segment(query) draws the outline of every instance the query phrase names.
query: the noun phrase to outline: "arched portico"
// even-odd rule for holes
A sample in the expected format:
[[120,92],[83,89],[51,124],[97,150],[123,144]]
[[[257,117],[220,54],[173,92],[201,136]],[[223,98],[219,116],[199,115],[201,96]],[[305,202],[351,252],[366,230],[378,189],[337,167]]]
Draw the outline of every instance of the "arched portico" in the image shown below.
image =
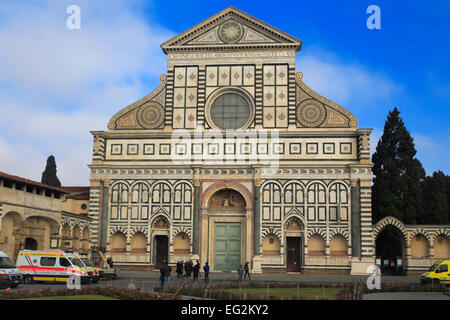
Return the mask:
[[375,225],[373,234],[374,236],[376,258],[381,265],[381,270],[383,273],[396,274],[404,274],[406,270],[406,252],[408,244],[408,238],[407,229],[401,221],[393,217],[389,216],[382,219]]
[[252,245],[253,223],[253,197],[250,191],[246,187],[239,183],[226,182],[213,184],[203,192],[201,203],[201,239],[200,256],[202,263],[208,262],[213,271],[221,270],[223,271],[236,270],[239,265],[252,260],[253,249]]

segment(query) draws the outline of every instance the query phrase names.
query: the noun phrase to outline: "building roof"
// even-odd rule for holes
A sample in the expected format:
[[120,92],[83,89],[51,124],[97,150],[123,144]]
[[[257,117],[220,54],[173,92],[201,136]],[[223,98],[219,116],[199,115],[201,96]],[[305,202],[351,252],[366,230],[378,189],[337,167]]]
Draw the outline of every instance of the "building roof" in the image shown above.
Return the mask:
[[17,176],[5,173],[0,171],[0,179],[10,180],[16,182],[22,183],[45,189],[50,189],[48,190],[56,191],[62,193],[68,193],[68,192],[61,188],[55,187],[45,184],[31,180]]
[[90,192],[90,187],[88,186],[64,186],[60,188],[70,194],[69,195],[68,198],[79,200],[89,200]]
[[[302,41],[232,6],[229,7],[167,41],[160,46],[166,54],[170,51],[174,51],[218,49],[222,50],[251,49],[272,49],[281,47],[288,48],[293,48],[297,51],[301,50]],[[246,40],[242,38],[237,41],[225,42],[218,39],[221,24],[225,21],[232,21],[240,22],[234,26],[244,26],[246,30],[241,30],[240,34],[246,33],[252,35]]]

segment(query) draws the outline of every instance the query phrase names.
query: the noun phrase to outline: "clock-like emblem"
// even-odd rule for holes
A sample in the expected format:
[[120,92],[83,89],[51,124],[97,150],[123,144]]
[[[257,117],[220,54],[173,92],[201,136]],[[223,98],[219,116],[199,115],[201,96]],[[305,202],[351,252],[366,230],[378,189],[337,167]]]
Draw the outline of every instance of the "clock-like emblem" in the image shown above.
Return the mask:
[[226,21],[219,26],[218,33],[219,37],[223,42],[228,43],[235,43],[239,41],[243,37],[244,31],[242,24],[233,19]]

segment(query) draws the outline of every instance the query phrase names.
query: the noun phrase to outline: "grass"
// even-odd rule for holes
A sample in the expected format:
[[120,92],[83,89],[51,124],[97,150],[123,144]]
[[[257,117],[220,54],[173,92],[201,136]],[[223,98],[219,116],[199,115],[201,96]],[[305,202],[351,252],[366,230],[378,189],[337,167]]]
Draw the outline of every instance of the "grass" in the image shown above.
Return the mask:
[[21,299],[22,300],[120,300],[115,298],[107,296],[99,295],[69,295],[67,296],[54,296],[40,297]]
[[[338,295],[342,288],[297,288],[291,288],[269,288],[269,295],[278,296],[289,299],[295,299],[298,297],[302,297],[306,299],[312,299],[310,300],[321,299],[336,300]],[[237,294],[245,292],[248,294],[253,294],[263,296],[261,297],[267,296],[268,288],[233,288],[226,291],[231,290],[231,292]]]

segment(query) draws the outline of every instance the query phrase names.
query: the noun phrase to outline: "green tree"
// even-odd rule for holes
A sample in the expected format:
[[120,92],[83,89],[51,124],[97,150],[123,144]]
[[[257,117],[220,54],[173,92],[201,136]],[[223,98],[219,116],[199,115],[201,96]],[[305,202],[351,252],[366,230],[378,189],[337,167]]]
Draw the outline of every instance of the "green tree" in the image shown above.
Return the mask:
[[421,184],[425,177],[425,172],[419,160],[415,158],[416,152],[413,139],[406,128],[397,108],[394,108],[389,114],[385,123],[383,134],[377,145],[376,152],[373,154],[372,161],[374,165],[373,170],[372,202],[373,222],[376,222],[386,216],[393,216],[408,224],[416,223],[418,217],[423,216],[423,206]]
[[55,187],[61,187],[61,185],[60,181],[57,176],[57,171],[55,157],[52,155],[48,157],[46,166],[45,170],[42,174],[41,183],[49,185]]
[[426,178],[423,184],[424,207],[424,211],[423,216],[418,222],[424,224],[448,224],[449,220],[449,212],[447,188],[447,181],[446,177],[442,171],[437,171],[439,172],[434,172],[432,176]]

